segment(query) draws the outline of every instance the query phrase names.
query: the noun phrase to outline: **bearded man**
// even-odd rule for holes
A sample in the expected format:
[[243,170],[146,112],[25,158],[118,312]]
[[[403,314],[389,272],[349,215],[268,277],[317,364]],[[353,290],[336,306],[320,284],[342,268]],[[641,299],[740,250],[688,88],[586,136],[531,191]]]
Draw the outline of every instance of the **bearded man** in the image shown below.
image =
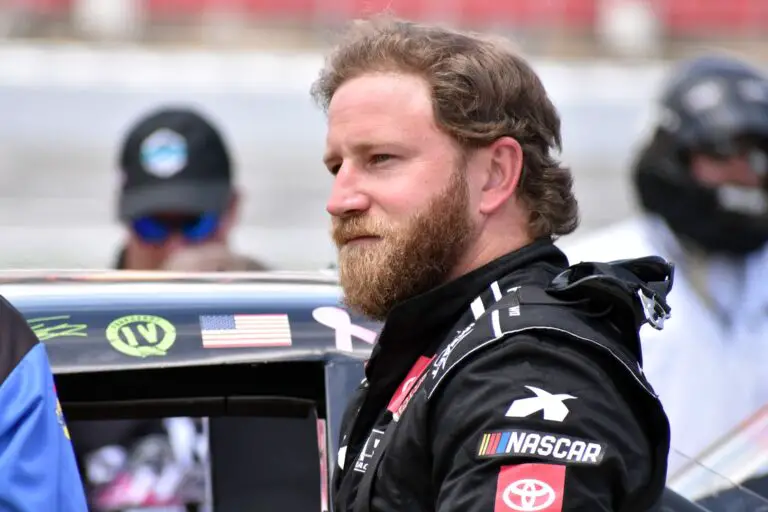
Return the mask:
[[312,91],[328,117],[325,164],[334,181],[327,208],[332,217],[340,280],[347,306],[385,324],[366,368],[366,376],[344,417],[332,492],[336,512],[637,511],[652,510],[663,492],[670,432],[664,410],[642,372],[638,330],[646,321],[659,328],[669,312],[665,297],[671,286],[672,268],[660,258],[571,266],[552,241],[575,230],[579,216],[570,173],[550,154],[561,145],[559,116],[532,68],[503,42],[443,28],[381,18],[357,23],[329,57]]

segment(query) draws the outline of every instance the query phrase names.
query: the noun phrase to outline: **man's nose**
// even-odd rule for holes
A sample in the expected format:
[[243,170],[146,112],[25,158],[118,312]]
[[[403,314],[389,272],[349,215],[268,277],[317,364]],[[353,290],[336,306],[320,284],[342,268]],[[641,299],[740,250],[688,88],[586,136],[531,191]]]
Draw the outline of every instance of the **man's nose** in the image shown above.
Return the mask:
[[326,208],[329,214],[335,217],[345,217],[355,215],[365,211],[370,207],[371,200],[369,195],[362,190],[359,176],[354,170],[352,166],[342,166],[338,173],[336,174],[329,199]]
[[164,248],[165,252],[169,255],[180,250],[189,244],[188,242],[182,233],[174,232],[169,237],[164,244]]

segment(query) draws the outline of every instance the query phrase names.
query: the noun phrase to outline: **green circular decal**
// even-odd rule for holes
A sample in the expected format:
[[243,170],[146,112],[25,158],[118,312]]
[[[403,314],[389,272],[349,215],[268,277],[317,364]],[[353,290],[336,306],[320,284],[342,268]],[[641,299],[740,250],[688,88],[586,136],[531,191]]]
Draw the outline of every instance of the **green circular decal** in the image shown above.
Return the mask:
[[151,356],[164,356],[176,340],[176,330],[173,324],[161,317],[150,315],[130,315],[116,319],[109,324],[106,330],[106,337],[112,347],[125,355],[144,358]]

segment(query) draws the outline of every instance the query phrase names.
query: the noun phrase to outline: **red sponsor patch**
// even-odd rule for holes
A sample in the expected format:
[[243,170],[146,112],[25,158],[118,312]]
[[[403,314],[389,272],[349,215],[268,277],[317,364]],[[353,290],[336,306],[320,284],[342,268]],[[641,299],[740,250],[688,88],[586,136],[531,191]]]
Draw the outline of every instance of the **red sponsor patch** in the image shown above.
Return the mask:
[[394,413],[401,412],[401,406],[412,390],[422,374],[429,364],[431,363],[432,359],[425,356],[421,356],[412,367],[405,379],[398,388],[390,402],[387,408],[390,412]]
[[551,464],[520,464],[518,465],[502,466],[498,476],[494,512],[524,511],[529,512],[562,512],[566,466]]

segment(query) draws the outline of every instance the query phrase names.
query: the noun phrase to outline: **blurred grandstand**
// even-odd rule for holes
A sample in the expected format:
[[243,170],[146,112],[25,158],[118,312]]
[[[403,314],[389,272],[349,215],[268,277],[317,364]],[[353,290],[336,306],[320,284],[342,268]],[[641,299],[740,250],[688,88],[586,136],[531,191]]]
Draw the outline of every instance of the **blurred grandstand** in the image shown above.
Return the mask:
[[626,164],[669,60],[712,48],[733,51],[760,61],[768,57],[768,0],[0,0],[0,235],[4,241],[0,262],[1,267],[109,267],[121,235],[113,216],[116,149],[126,127],[148,109],[167,102],[196,104],[219,123],[231,142],[246,194],[237,250],[252,255],[277,268],[325,268],[335,257],[328,236],[324,202],[330,181],[320,165],[325,121],[308,97],[308,88],[320,65],[321,52],[343,21],[385,9],[408,18],[434,20],[511,36],[532,59],[563,117],[564,159],[574,168],[583,214],[582,233],[630,214],[634,204],[626,182]]
[[414,19],[443,21],[477,29],[511,33],[532,52],[560,58],[622,55],[678,57],[701,45],[724,47],[764,57],[765,28],[768,24],[768,0],[2,0],[2,34],[11,38],[121,39],[158,43],[227,43],[314,48],[327,42],[326,33],[345,20],[387,9],[401,16]]

